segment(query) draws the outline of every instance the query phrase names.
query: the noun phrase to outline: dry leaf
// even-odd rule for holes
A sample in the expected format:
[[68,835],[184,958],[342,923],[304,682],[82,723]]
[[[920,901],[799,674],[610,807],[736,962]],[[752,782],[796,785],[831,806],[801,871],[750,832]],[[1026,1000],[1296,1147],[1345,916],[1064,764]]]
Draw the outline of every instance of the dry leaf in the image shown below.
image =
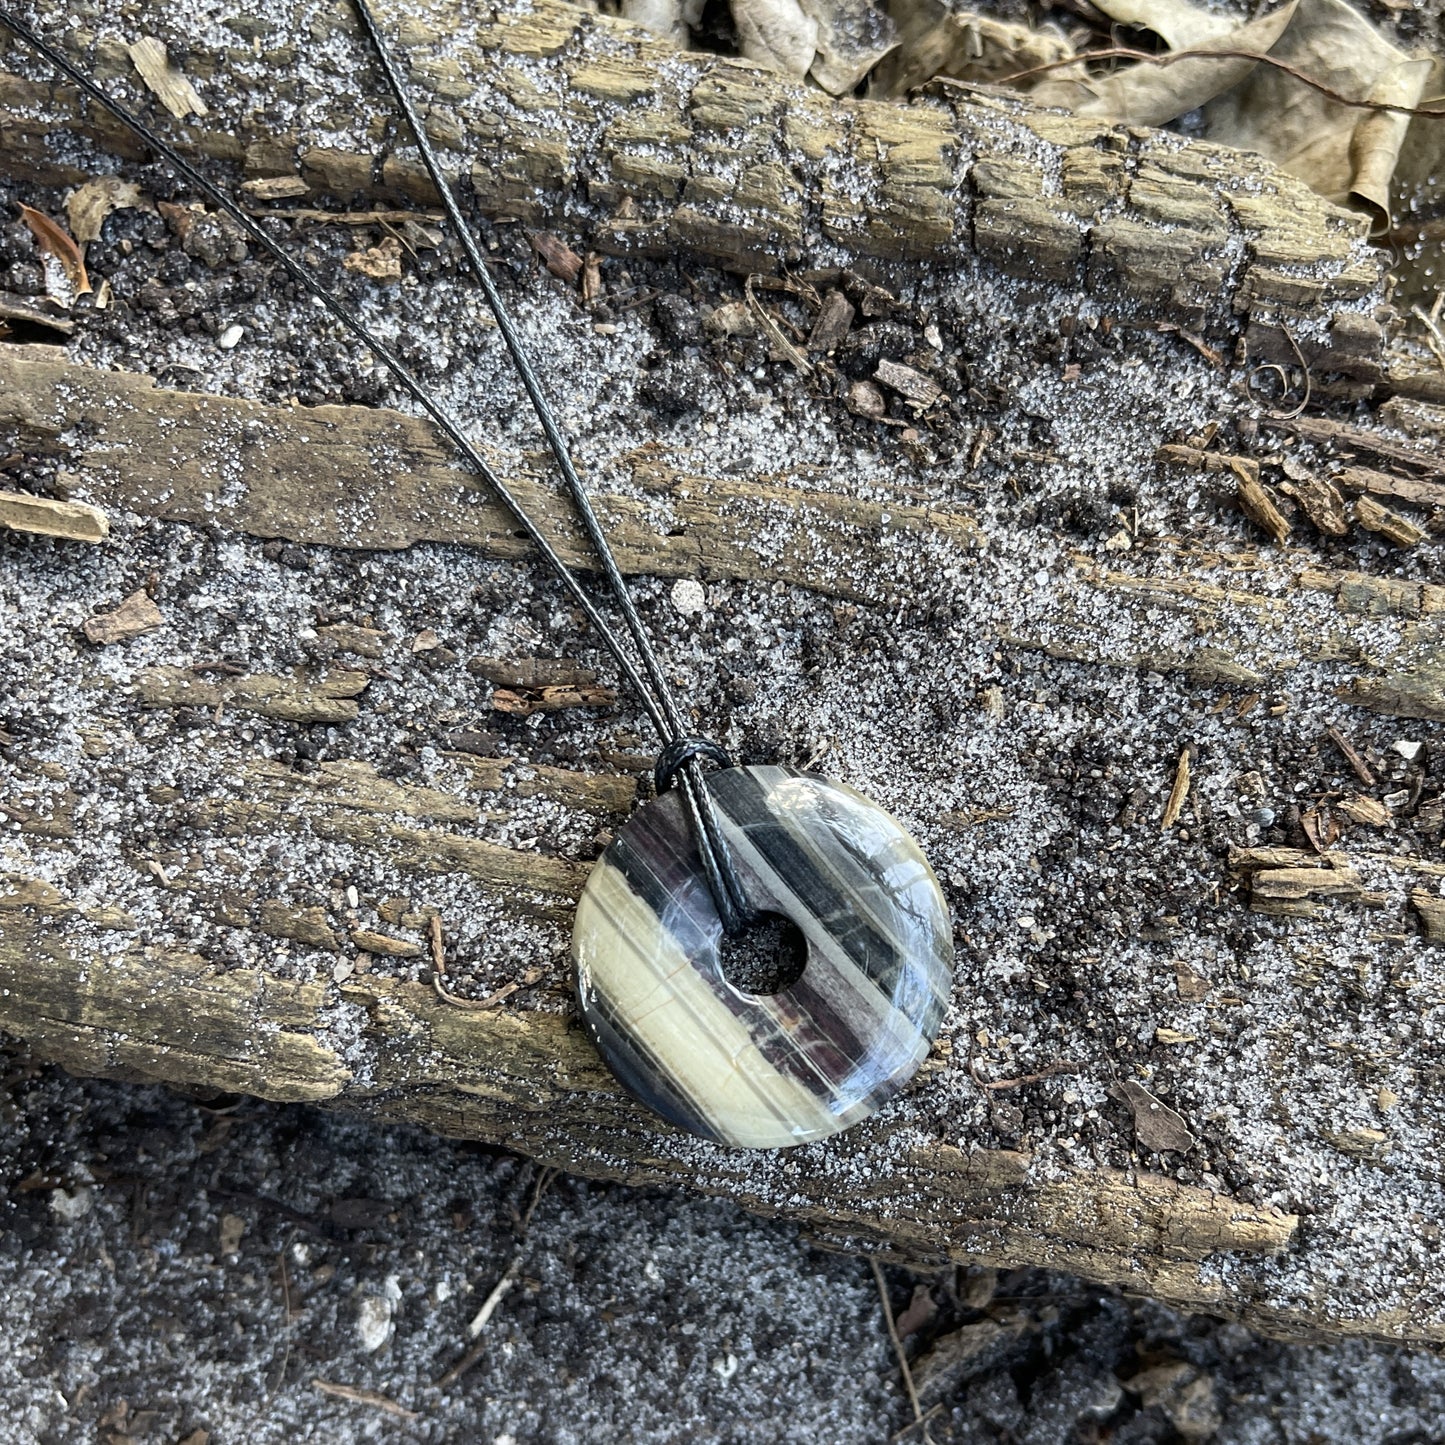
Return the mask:
[[1157,1152],[1187,1152],[1196,1142],[1183,1117],[1156,1097],[1145,1086],[1133,1081],[1125,1081],[1118,1085],[1117,1093],[1127,1102],[1134,1116],[1136,1138],[1145,1148]]
[[92,290],[86,271],[82,254],[74,239],[57,223],[40,211],[21,203],[19,207],[21,217],[42,250],[59,261],[76,293],[85,294]]
[[115,176],[104,176],[86,182],[70,194],[65,203],[71,233],[78,244],[83,246],[99,237],[105,220],[112,212],[122,209],[145,209],[149,205],[139,186]]
[[549,272],[568,284],[576,284],[584,266],[583,258],[564,242],[551,233],[542,231],[528,232],[528,238],[533,249],[541,259]]
[[817,25],[816,50],[810,72],[811,77],[822,89],[835,96],[848,95],[899,42],[892,20],[868,0],[800,0],[804,11]]
[[732,0],[732,14],[737,29],[739,47],[745,58],[765,67],[801,79],[812,66],[817,47],[818,25],[803,10],[797,0]]
[[127,47],[130,57],[145,84],[177,119],[183,119],[190,114],[206,116],[208,109],[190,82],[170,61],[164,44],[153,37],[144,37]]
[[686,48],[689,43],[688,23],[681,0],[622,0],[622,14],[625,19],[644,28],[682,48]]
[[105,645],[130,640],[155,630],[164,625],[164,617],[143,587],[130,595],[111,612],[96,614],[83,622],[83,630],[88,640],[97,645]]
[[[1206,111],[1206,134],[1210,140],[1256,151],[1309,184],[1317,192],[1339,203],[1354,200],[1387,221],[1389,185],[1410,120],[1406,116],[1342,106],[1273,67],[1258,67],[1238,90],[1212,103]],[[1431,61],[1400,50],[1343,0],[1300,0],[1298,14],[1270,54],[1349,98],[1412,106],[1419,104],[1431,71]]]
[[[1205,104],[1261,69],[1253,59],[1229,57],[1182,60],[1165,66],[1141,62],[1102,76],[1083,78],[1047,77],[1030,92],[1040,104],[1063,107],[1079,114],[1126,124],[1161,126]],[[1155,31],[1170,41],[1170,49],[1209,50],[1241,50],[1261,54],[1270,53],[1294,18],[1299,0],[1294,0],[1274,12],[1243,24],[1198,10],[1180,0],[1100,0],[1099,7],[1115,21]]]
[[[953,13],[939,0],[895,0],[889,11],[898,30],[898,46],[880,63],[870,78],[869,95],[876,98],[894,98],[904,95],[936,76],[980,84],[1002,81],[1014,74],[1067,59],[1074,50],[1062,34],[1051,26],[1036,30],[1026,25],[967,13]],[[1063,83],[1062,72],[1050,74],[1053,81]]]

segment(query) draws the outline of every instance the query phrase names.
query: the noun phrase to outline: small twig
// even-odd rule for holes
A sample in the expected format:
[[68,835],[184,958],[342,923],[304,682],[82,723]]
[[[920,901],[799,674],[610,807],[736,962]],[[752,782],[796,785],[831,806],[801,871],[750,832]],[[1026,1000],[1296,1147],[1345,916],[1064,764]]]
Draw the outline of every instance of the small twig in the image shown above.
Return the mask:
[[292,1316],[289,1280],[285,1257],[287,1251],[295,1237],[294,1228],[286,1242],[278,1253],[278,1265],[283,1298],[285,1343],[281,1365],[274,1386],[268,1386],[268,1397],[284,1384],[291,1350]]
[[1383,101],[1354,99],[1341,94],[1307,73],[1273,56],[1242,48],[1188,49],[1159,54],[1154,54],[1126,47],[1112,47],[1078,54],[1001,77],[997,84],[1010,84],[1035,75],[1096,60],[1126,59],[1166,66],[1188,60],[1207,59],[1230,59],[1249,60],[1275,68],[1337,103],[1352,108],[1424,117],[1445,117],[1445,107],[1432,106],[1414,107]]
[[889,1437],[889,1445],[893,1445],[924,1426],[943,1410],[944,1406],[942,1400],[931,1407],[928,1412],[901,1428]]
[[[1445,337],[1434,315],[1428,314],[1419,306],[1413,306],[1412,313],[1425,327],[1427,335],[1427,344],[1443,370],[1445,370]],[[1438,293],[1436,306],[1432,309],[1435,314],[1439,312],[1439,297],[1445,297],[1445,291]]]
[[888,1334],[894,1349],[914,1415],[914,1427],[922,1425],[924,1418],[902,1342],[898,1334],[888,1293],[881,1267],[875,1257],[869,1256],[869,1263],[874,1275],[881,1302]]
[[412,1420],[419,1418],[418,1412],[410,1410],[376,1391],[326,1380],[316,1376],[312,1381],[313,1387],[323,1393],[339,1398],[380,1409],[401,1419]]
[[803,375],[811,375],[813,367],[806,357],[784,334],[774,319],[760,303],[754,293],[754,285],[757,278],[751,275],[745,280],[745,295],[750,308],[768,336],[780,353]]
[[1367,786],[1374,786],[1378,780],[1364,758],[1344,736],[1335,724],[1328,724],[1325,733],[1335,744],[1351,767],[1360,781]]
[[491,1009],[517,991],[537,981],[544,974],[541,968],[531,969],[519,980],[508,983],[480,1001],[464,999],[450,992],[443,983],[440,974],[434,973],[432,979],[434,990],[443,1001],[457,1008],[475,1011]]
[[1061,1074],[1078,1073],[1079,1066],[1071,1061],[1060,1060],[1035,1073],[1008,1079],[980,1083],[980,1087],[988,1091],[1003,1091],[1032,1084]]
[[443,927],[440,914],[434,912],[428,920],[427,929],[431,960],[437,977],[444,976],[446,972]]
[[[478,1312],[468,1325],[468,1336],[474,1339],[481,1335],[504,1297],[514,1285],[521,1265],[521,1255],[518,1253],[486,1298]],[[488,1342],[479,1339],[456,1364],[437,1380],[437,1387],[444,1387],[454,1382],[482,1357]]]
[[519,1235],[525,1236],[533,1216],[542,1196],[561,1171],[551,1167],[543,1167],[538,1176],[529,1204],[519,1223],[518,1230]]
[[1173,783],[1161,821],[1161,831],[1167,831],[1175,825],[1181,813],[1190,789],[1190,748],[1186,745],[1180,751]]

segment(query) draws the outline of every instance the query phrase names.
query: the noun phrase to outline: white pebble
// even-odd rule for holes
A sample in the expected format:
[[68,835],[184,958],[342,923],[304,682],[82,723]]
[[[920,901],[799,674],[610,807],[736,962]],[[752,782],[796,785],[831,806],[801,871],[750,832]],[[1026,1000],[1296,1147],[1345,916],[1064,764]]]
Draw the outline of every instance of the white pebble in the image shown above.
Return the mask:
[[702,584],[694,579],[682,579],[675,583],[671,591],[671,601],[678,612],[685,616],[698,615],[706,610],[706,594]]
[[391,1337],[393,1326],[392,1321],[393,1307],[390,1300],[376,1296],[367,1296],[360,1303],[356,1325],[357,1333],[363,1350],[371,1354],[381,1348]]
[[1407,740],[1396,740],[1391,745],[1392,749],[1398,753],[1406,762],[1413,762],[1418,757],[1423,747],[1423,743],[1419,741]]
[[79,1187],[74,1190],[56,1189],[52,1191],[49,1200],[49,1208],[63,1222],[74,1223],[90,1212],[93,1206],[93,1195],[91,1189]]
[[222,333],[218,340],[219,347],[224,350],[233,349],[241,340],[244,334],[244,328],[238,324],[233,324]]

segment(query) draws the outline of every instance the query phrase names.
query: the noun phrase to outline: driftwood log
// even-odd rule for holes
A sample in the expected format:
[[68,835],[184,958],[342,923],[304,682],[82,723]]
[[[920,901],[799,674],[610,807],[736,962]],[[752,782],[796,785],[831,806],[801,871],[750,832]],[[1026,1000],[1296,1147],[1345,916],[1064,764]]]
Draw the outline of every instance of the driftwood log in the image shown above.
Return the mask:
[[[1132,334],[1108,366],[1144,368],[1145,388],[1092,400],[1138,490],[1104,540],[1062,541],[1014,501],[1088,460],[1027,448],[1004,412],[945,467],[885,435],[876,468],[713,469],[678,446],[621,440],[597,463],[599,506],[624,568],[663,618],[671,579],[699,579],[724,626],[675,642],[709,728],[806,760],[805,714],[855,691],[857,713],[830,716],[832,765],[907,817],[935,858],[961,920],[959,1009],[907,1101],[828,1146],[769,1156],[731,1154],[670,1133],[618,1091],[568,1013],[564,928],[598,840],[635,802],[645,742],[604,676],[518,623],[503,650],[460,641],[460,612],[406,639],[380,616],[395,575],[436,608],[458,568],[501,611],[549,595],[511,521],[417,419],[383,407],[298,407],[158,386],[141,370],[34,344],[0,346],[0,449],[50,468],[51,493],[0,510],[9,710],[0,720],[0,1027],[73,1071],[341,1106],[509,1147],[582,1174],[703,1190],[805,1224],[820,1239],[912,1260],[1042,1264],[1287,1332],[1442,1339],[1434,1015],[1443,1005],[1439,786],[1445,695],[1437,530],[1445,504],[1432,413],[1440,375],[1393,346],[1379,263],[1353,218],[1252,158],[1155,132],[1114,130],[957,88],[904,105],[832,101],[727,59],[679,55],[614,22],[553,2],[510,13],[411,3],[400,26],[433,132],[490,216],[550,227],[609,255],[692,258],[748,273],[851,274],[938,303],[995,286],[998,327],[1028,330],[1039,307],[1099,309]],[[343,6],[284,33],[246,16],[182,37],[183,16],[154,21],[211,110],[173,128],[187,149],[255,182],[295,178],[311,199],[425,206],[428,186],[355,76],[356,39]],[[0,175],[45,199],[138,152],[127,138],[10,49],[0,76]],[[1242,381],[1257,362],[1309,369],[1314,396],[1390,402],[1424,439],[1311,414],[1248,425],[1249,455],[1184,432],[1163,382],[1188,374],[1216,410],[1253,410]],[[302,623],[247,603],[280,544],[350,573]],[[119,8],[81,6],[67,42],[109,84],[135,89]],[[534,459],[498,444],[494,457],[580,566],[590,562]],[[729,631],[773,643],[779,680],[708,674]],[[571,753],[534,747],[525,723],[567,715]],[[330,93],[288,77],[300,61],[336,70]],[[1268,829],[1295,802],[1295,832],[1277,840]],[[294,745],[329,728],[320,758]]]

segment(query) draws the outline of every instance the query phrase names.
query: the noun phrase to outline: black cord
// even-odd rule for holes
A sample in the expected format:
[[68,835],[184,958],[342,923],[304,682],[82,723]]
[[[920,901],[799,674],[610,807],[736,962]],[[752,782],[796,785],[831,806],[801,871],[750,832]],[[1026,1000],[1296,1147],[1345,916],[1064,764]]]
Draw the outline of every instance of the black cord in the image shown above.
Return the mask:
[[[385,43],[364,0],[353,0],[396,100],[413,131],[424,160],[500,330],[643,663],[642,672],[581,583],[523,507],[462,431],[402,362],[352,312],[296,261],[227,195],[209,181],[174,148],[79,69],[66,56],[7,11],[0,9],[0,21],[89,97],[104,108],[156,153],[184,180],[220,208],[285,269],[288,275],[373,352],[496,494],[558,576],[613,655],[664,742],[665,750],[686,740],[681,713],[537,379],[442,171]],[[732,936],[745,930],[754,919],[708,792],[698,757],[708,751],[695,748],[677,768],[705,875],[726,932]]]

